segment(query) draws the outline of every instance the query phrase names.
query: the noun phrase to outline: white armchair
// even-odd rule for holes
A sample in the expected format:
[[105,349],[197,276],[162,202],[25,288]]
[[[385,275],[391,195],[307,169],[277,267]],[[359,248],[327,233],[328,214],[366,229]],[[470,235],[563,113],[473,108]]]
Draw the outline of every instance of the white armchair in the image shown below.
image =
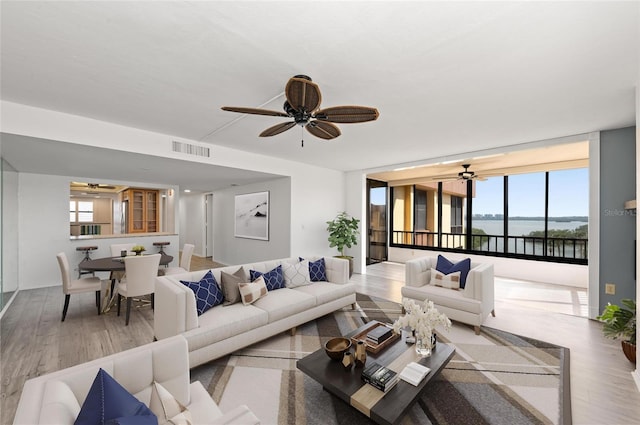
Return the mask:
[[480,327],[489,314],[495,317],[494,300],[494,273],[492,264],[471,262],[471,267],[466,280],[465,289],[455,290],[429,284],[431,277],[431,269],[436,267],[436,257],[422,257],[406,261],[405,266],[405,286],[401,288],[402,297],[409,298],[422,302],[426,299],[433,301],[439,311],[445,314],[452,320],[472,325],[476,334],[480,334]]
[[30,379],[24,385],[13,424],[49,424],[73,424],[88,393],[90,387],[99,369],[103,369],[140,401],[149,405],[151,396],[151,387],[154,382],[158,382],[169,391],[171,395],[191,413],[194,424],[242,424],[249,425],[261,423],[246,405],[239,405],[223,414],[199,380],[190,384],[189,362],[187,342],[182,336],[176,336],[162,341],[155,342],[62,370]]

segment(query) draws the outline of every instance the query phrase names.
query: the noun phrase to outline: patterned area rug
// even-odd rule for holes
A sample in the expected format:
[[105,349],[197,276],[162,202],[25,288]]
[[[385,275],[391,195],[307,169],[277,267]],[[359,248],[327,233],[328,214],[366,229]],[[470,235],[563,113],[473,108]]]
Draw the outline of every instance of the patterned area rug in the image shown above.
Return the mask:
[[[571,424],[569,372],[569,350],[562,347],[484,327],[480,336],[475,335],[471,327],[454,323],[451,330],[438,333],[439,341],[453,343],[456,348],[455,356],[439,376],[428,387],[424,394],[403,419],[401,424],[509,424]],[[295,336],[284,333],[225,357],[192,369],[191,380],[200,380],[224,412],[245,403],[264,424],[372,424],[368,418],[345,403],[323,390],[322,386],[296,369],[296,360],[320,348],[331,337],[344,334],[372,320],[391,322],[399,316],[401,306],[396,303],[357,294],[357,309],[345,308],[299,327]]]

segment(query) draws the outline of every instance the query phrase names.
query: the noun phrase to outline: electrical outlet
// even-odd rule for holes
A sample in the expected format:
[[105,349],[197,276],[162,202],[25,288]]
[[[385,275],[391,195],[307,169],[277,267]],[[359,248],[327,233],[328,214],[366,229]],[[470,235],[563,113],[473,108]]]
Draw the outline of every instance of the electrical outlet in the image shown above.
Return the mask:
[[605,286],[605,293],[610,295],[614,295],[615,293],[615,284],[613,283],[606,283]]

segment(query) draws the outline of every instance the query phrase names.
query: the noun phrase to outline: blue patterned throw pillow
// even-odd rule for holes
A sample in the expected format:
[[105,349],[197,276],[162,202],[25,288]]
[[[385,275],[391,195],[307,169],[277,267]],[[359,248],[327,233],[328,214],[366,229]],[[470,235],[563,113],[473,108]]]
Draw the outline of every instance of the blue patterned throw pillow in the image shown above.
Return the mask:
[[327,281],[325,261],[324,258],[319,258],[321,259],[314,261],[316,262],[309,261],[309,267],[310,277],[312,282]]
[[250,279],[252,283],[255,280],[260,276],[263,276],[268,292],[269,291],[285,288],[285,283],[283,271],[281,264],[275,268],[265,273],[253,270],[250,270]]
[[446,275],[459,271],[461,272],[460,281],[460,288],[463,289],[465,288],[467,276],[470,270],[470,260],[471,259],[467,258],[456,263],[452,262],[441,255],[438,255],[436,267],[436,270]]
[[142,424],[149,425],[158,423],[157,418],[146,405],[131,394],[104,370],[100,368],[96,376],[78,415],[74,423],[75,425],[116,424]]
[[197,312],[199,316],[209,309],[215,306],[223,303],[224,299],[223,293],[211,271],[209,270],[199,282],[179,281],[183,284],[191,289],[195,293]]

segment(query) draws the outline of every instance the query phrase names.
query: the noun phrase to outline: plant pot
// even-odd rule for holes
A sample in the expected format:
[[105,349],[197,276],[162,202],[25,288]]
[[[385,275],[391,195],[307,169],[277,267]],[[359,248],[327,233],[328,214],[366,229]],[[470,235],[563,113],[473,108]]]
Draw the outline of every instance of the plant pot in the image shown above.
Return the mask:
[[627,341],[621,341],[622,348],[623,352],[629,361],[635,364],[636,362],[636,345],[632,344]]

